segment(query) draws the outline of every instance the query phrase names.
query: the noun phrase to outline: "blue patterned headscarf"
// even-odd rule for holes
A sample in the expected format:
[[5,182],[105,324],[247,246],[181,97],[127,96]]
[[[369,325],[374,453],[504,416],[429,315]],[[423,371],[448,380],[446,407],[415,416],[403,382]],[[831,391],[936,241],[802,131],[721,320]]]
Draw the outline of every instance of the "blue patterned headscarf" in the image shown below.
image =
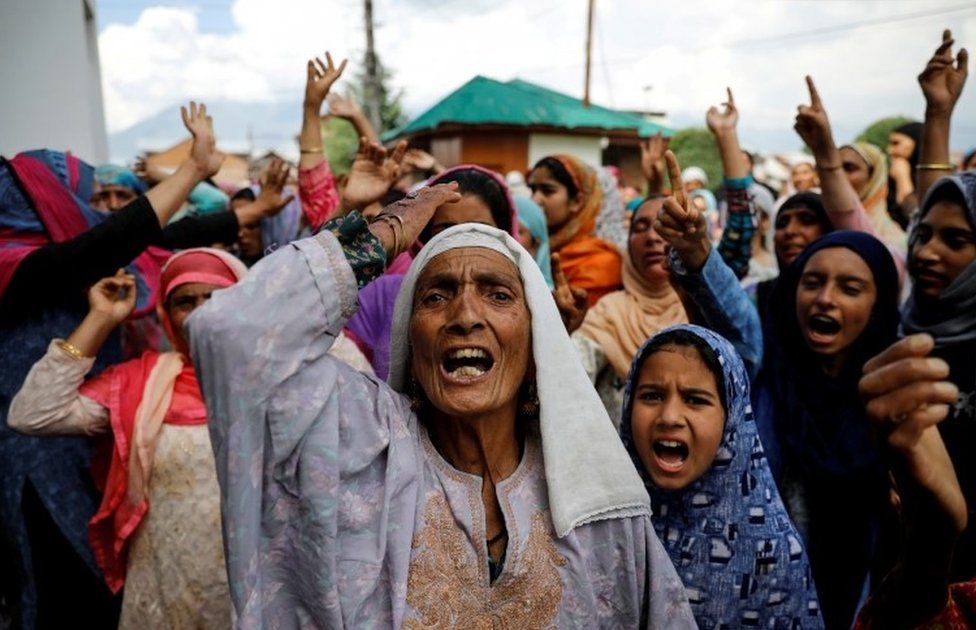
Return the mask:
[[[644,343],[634,360],[628,377],[620,436],[643,477],[652,501],[654,526],[685,586],[699,627],[822,628],[823,623],[808,560],[803,544],[782,503],[760,443],[751,406],[748,375],[739,356],[728,341],[711,331],[691,324],[668,327]],[[649,355],[654,339],[682,330],[701,339],[716,355],[723,371],[726,418],[723,436],[711,468],[689,486],[679,491],[664,491],[657,487],[646,472],[633,443],[631,428],[633,397],[641,367]]]

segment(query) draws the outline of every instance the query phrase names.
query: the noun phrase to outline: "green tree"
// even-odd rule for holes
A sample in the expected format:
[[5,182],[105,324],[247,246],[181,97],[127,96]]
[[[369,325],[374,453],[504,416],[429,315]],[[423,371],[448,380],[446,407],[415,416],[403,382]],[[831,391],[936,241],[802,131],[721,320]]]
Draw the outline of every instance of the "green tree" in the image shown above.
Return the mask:
[[332,116],[325,116],[321,121],[323,144],[325,156],[334,174],[344,174],[348,172],[355,157],[359,139],[354,126],[348,121]]
[[872,123],[856,137],[857,141],[865,141],[875,145],[883,150],[887,147],[889,135],[894,129],[904,124],[912,121],[912,119],[900,115],[898,116],[882,118]]
[[723,173],[721,159],[717,146],[711,133],[708,129],[700,127],[693,127],[679,130],[670,139],[669,147],[674,153],[682,167],[697,166],[705,171],[709,179],[709,187],[713,189],[717,188]]
[[[377,130],[380,134],[403,125],[408,121],[402,107],[403,90],[394,88],[392,84],[394,74],[381,62],[380,55],[376,55],[380,109],[381,129]],[[365,99],[365,88],[366,82],[365,63],[356,72],[349,88],[354,97],[366,112]]]

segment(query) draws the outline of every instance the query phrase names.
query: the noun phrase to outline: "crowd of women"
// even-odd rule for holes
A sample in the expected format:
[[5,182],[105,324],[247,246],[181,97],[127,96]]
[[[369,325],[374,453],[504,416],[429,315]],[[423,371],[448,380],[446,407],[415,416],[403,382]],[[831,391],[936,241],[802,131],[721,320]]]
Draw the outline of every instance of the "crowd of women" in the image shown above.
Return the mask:
[[[950,121],[967,76],[968,57],[947,32],[919,77],[926,118],[893,131],[887,151],[861,141],[837,147],[823,101],[807,76],[810,102],[799,106],[794,125],[813,158],[795,165],[787,190],[773,191],[757,179],[736,135],[739,112],[732,95],[705,115],[724,164],[722,184],[712,192],[701,168],[682,169],[661,136],[641,146],[647,193],[624,204],[614,173],[560,153],[506,177],[471,163],[446,168],[404,142],[385,148],[354,102],[328,92],[346,68],[329,57],[308,61],[296,191],[287,164],[272,161],[256,184],[227,196],[209,181],[222,164],[207,108],[192,102],[180,112],[193,141],[190,157],[173,173],[86,164],[68,153],[31,150],[0,165],[0,628],[434,627],[889,628],[976,626],[976,464],[967,456],[976,444],[976,173],[973,152],[958,167],[949,160]],[[326,99],[332,113],[351,120],[363,138],[349,174],[336,178],[323,154],[320,117]]]

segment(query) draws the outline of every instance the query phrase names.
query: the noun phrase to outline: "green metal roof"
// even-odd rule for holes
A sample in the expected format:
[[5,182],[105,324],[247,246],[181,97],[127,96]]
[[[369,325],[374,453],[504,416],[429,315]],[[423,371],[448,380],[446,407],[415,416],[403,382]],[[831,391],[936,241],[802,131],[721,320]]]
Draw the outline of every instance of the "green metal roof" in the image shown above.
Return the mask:
[[486,124],[521,126],[543,126],[570,129],[636,130],[639,136],[648,137],[660,131],[666,136],[670,136],[673,130],[648,121],[637,115],[593,105],[585,108],[579,99],[518,79],[502,82],[478,75],[404,126],[384,134],[384,140],[434,129],[443,124],[475,125]]

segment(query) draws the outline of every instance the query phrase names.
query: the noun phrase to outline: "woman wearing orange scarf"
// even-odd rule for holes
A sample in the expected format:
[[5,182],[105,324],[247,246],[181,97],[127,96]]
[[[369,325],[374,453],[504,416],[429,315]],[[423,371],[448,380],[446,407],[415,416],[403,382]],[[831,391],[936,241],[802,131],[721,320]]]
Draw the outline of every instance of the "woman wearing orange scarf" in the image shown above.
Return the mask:
[[90,312],[66,341],[53,340],[45,356],[34,365],[11,405],[8,423],[17,431],[38,435],[109,435],[93,460],[93,474],[103,493],[101,506],[89,524],[89,542],[109,587],[116,593],[125,586],[119,628],[230,627],[230,603],[220,525],[220,496],[207,424],[207,413],[194,368],[190,362],[183,325],[189,314],[215,291],[235,284],[247,271],[242,263],[223,251],[201,247],[176,254],[163,267],[156,311],[174,351],[162,353],[148,351],[139,358],[115,366],[84,382],[100,346],[130,314],[137,298],[134,277],[123,272],[100,281],[89,290]]
[[577,158],[567,155],[556,155],[544,158],[537,163],[531,172],[528,183],[533,193],[533,200],[544,209],[550,234],[550,250],[559,256],[559,266],[572,287],[587,290],[588,304],[592,307],[603,296],[621,287],[621,256],[616,247],[594,235],[597,216],[600,210],[603,194],[596,172]]

